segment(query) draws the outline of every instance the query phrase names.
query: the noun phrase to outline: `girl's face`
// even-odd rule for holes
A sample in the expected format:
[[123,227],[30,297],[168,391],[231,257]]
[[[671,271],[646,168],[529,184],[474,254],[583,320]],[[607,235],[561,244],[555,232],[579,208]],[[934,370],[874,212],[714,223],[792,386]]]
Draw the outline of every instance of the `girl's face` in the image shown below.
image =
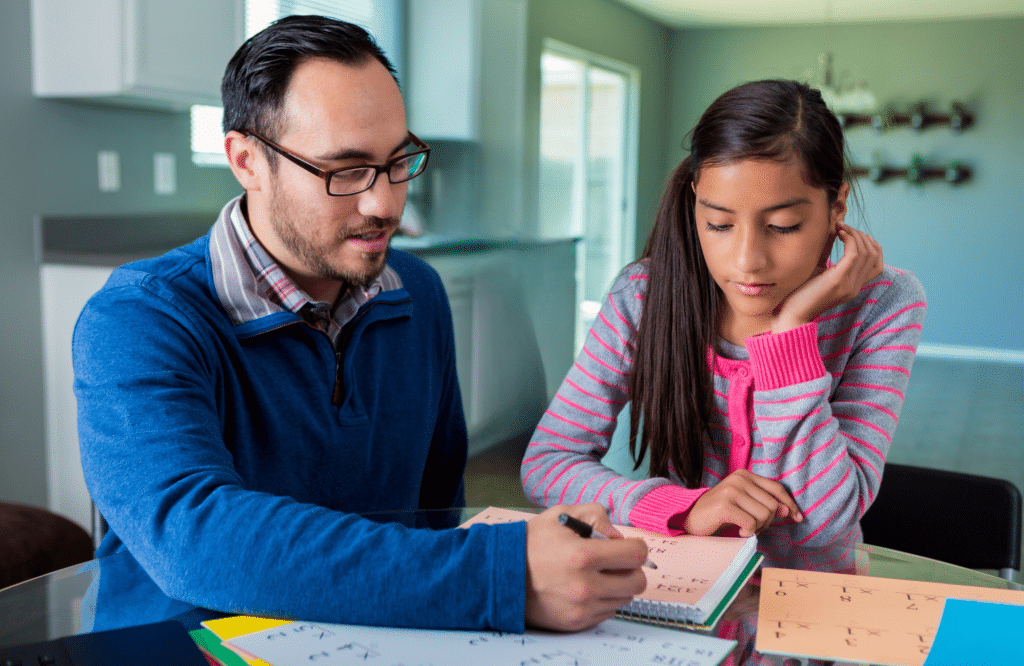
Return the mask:
[[781,162],[766,160],[745,160],[702,168],[694,188],[696,196],[695,218],[703,255],[712,277],[725,296],[718,334],[731,342],[741,345],[746,337],[769,330],[775,313],[789,295],[823,269],[835,237],[836,227],[845,217],[848,185],[844,184],[834,205],[828,206],[826,190],[808,185],[803,178],[803,165],[797,158]]

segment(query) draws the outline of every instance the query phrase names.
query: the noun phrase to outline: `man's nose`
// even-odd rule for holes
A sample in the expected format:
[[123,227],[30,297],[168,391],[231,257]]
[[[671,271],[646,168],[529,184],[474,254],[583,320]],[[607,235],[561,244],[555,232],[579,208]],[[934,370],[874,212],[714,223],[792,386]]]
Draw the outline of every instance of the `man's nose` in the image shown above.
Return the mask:
[[354,196],[359,197],[358,210],[365,217],[375,217],[389,219],[398,217],[402,209],[404,202],[405,183],[391,184],[386,173],[380,173],[370,188]]

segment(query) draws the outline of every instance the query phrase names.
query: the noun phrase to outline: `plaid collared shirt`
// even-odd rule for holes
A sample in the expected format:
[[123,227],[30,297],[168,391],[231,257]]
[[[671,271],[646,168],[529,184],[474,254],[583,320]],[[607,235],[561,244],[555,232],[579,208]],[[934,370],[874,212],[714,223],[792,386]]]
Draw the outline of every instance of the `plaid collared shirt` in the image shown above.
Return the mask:
[[289,278],[252,233],[242,211],[240,197],[225,207],[211,233],[210,250],[215,281],[221,301],[236,324],[243,323],[277,311],[286,310],[295,313],[310,325],[327,334],[336,346],[343,325],[350,321],[364,304],[383,291],[401,288],[401,278],[387,265],[379,277],[366,287],[351,287],[333,304],[313,300]]

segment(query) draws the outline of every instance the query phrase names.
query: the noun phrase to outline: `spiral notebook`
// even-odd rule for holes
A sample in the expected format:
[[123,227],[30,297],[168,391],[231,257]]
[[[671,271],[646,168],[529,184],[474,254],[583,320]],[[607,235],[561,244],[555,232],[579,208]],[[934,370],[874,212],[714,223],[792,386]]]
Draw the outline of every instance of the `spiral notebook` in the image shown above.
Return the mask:
[[[670,537],[627,526],[615,526],[624,536],[642,538],[649,547],[649,559],[657,565],[657,569],[643,568],[648,582],[646,590],[618,612],[620,617],[649,623],[695,629],[712,629],[762,561],[762,557],[757,551],[756,537],[743,538],[683,535]],[[461,525],[465,527],[478,523],[490,524],[526,521],[536,515],[527,512],[491,507]]]

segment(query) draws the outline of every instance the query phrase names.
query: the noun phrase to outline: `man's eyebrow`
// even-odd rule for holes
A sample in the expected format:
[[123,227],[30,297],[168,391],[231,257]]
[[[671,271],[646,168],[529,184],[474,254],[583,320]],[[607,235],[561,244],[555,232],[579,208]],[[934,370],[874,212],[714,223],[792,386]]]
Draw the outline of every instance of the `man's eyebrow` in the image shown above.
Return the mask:
[[[807,197],[794,197],[793,199],[787,200],[764,208],[761,212],[773,212],[779,210],[812,203]],[[698,198],[697,202],[706,207],[728,213],[734,214],[735,211],[702,199]]]
[[[375,157],[367,151],[358,149],[344,149],[334,153],[322,155],[317,158],[320,160],[327,161],[360,160],[371,161]],[[411,136],[408,135],[393,149],[388,154],[389,156],[397,153],[412,143]]]

